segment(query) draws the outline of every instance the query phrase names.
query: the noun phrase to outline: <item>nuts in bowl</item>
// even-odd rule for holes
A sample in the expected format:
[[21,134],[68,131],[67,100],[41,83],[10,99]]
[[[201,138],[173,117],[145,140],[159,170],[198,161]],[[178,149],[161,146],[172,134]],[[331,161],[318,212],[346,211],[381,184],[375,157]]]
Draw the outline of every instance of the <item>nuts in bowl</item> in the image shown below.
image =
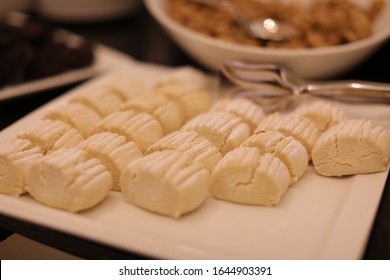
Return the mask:
[[295,1],[281,0],[274,1],[258,0],[226,0],[249,19],[269,17],[290,25],[298,31],[286,41],[276,42],[260,40],[249,37],[238,25],[228,13],[188,0],[168,0],[158,1],[144,0],[150,12],[172,37],[185,51],[199,62],[210,69],[217,70],[225,60],[238,59],[252,62],[285,64],[303,78],[310,79],[324,79],[342,74],[366,59],[390,37],[390,0],[374,0],[370,1],[348,0]]

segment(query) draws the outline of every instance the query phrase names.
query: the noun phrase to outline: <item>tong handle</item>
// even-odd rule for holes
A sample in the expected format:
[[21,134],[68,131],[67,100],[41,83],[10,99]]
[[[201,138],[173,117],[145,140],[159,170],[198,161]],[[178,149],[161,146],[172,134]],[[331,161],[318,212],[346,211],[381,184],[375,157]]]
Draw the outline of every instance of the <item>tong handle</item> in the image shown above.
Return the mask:
[[302,94],[307,94],[322,97],[336,99],[343,101],[358,102],[383,103],[390,104],[390,84],[386,83],[370,82],[366,81],[350,80],[351,81],[345,80],[347,81],[332,81],[312,83],[302,84],[300,86],[299,92]]
[[226,62],[220,69],[223,75],[234,84],[239,87],[252,89],[251,93],[251,97],[265,98],[274,97],[278,98],[304,95],[308,95],[332,99],[336,99],[340,101],[353,102],[378,103],[390,104],[390,83],[384,83],[354,80],[315,82],[308,82],[298,77],[287,67],[276,64],[254,64],[236,60]]

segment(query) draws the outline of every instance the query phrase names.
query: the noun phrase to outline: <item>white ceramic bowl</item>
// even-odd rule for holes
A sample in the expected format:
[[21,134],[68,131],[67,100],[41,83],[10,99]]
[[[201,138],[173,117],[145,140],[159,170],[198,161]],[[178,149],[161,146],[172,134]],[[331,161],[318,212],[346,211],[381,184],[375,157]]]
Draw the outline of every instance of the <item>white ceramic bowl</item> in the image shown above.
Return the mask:
[[[179,45],[191,56],[201,64],[210,69],[217,70],[224,61],[234,59],[239,59],[251,62],[270,63],[280,63],[288,66],[299,75],[303,78],[310,79],[322,79],[339,76],[365,60],[390,38],[390,0],[385,0],[385,7],[379,18],[375,22],[373,35],[368,38],[355,42],[342,45],[323,48],[307,49],[275,49],[260,47],[245,46],[227,42],[209,37],[186,28],[169,17],[166,12],[168,0],[144,0],[145,5],[154,18],[159,22],[175,41]],[[353,0],[362,2],[366,0]]]

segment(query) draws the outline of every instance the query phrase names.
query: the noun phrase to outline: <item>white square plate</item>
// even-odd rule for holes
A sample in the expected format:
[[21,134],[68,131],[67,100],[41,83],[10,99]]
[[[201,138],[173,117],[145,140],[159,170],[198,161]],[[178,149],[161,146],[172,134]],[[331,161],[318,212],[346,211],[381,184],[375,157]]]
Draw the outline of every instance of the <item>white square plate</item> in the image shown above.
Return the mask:
[[[92,209],[78,214],[74,214],[44,206],[36,202],[28,194],[18,198],[0,194],[0,213],[8,215],[54,229],[125,250],[161,259],[358,259],[362,257],[366,243],[377,209],[387,176],[389,171],[374,174],[350,176],[341,178],[328,178],[317,175],[311,166],[302,178],[289,189],[277,207],[264,207],[240,205],[216,200],[211,195],[201,208],[179,219],[174,219],[154,214],[126,203],[120,192],[113,192],[100,204]],[[64,102],[80,89],[75,89],[32,113],[0,132],[0,142],[10,139],[40,119],[45,112],[57,103]],[[341,105],[351,117],[372,119],[390,129],[390,113],[387,106],[371,105]],[[116,67],[150,83],[167,73],[169,69],[159,66],[133,62]],[[106,76],[85,83],[82,88],[101,82]]]

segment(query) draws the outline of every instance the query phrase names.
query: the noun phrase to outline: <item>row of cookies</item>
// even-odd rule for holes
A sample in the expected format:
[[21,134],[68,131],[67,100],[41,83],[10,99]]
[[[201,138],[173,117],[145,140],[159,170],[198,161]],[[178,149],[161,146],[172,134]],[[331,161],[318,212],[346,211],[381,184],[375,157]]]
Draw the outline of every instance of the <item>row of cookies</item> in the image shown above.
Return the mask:
[[[248,204],[273,205],[278,203],[289,186],[293,185],[304,173],[311,158],[318,173],[326,175],[344,175],[345,171],[335,173],[336,168],[332,161],[340,152],[334,142],[335,134],[340,134],[339,141],[350,144],[351,140],[364,138],[364,147],[371,145],[373,160],[380,163],[369,169],[353,169],[354,173],[375,172],[387,167],[389,157],[388,134],[382,127],[361,120],[358,126],[355,120],[348,121],[333,104],[321,102],[301,107],[286,116],[277,113],[266,116],[259,106],[247,99],[221,99],[211,107],[210,95],[204,90],[206,82],[202,75],[189,69],[178,71],[155,84],[151,92],[137,80],[116,78],[106,85],[91,87],[71,98],[67,104],[54,108],[48,112],[37,126],[22,133],[0,153],[0,192],[19,195],[27,191],[40,202],[51,206],[76,212],[92,207],[104,199],[110,190],[121,190],[128,202],[151,211],[170,216],[178,217],[199,207],[207,198],[210,189],[215,197],[229,201]],[[348,127],[355,127],[350,134]],[[322,172],[323,167],[330,171]],[[332,128],[341,126],[333,132]],[[364,137],[359,136],[363,130]]]
[[[117,100],[120,95],[133,94],[137,94],[144,91],[145,86],[136,80],[123,75],[98,86],[99,87],[87,87],[80,90],[67,103],[54,106],[44,115],[40,121],[18,135],[8,143],[2,145],[0,153],[0,161],[1,165],[0,172],[0,192],[18,196],[26,192],[26,176],[31,165],[40,160],[45,156],[57,150],[64,148],[73,148],[86,139],[91,134],[95,124],[101,121],[103,117],[100,114],[105,106],[98,102],[104,100],[103,104],[111,104],[107,107],[112,107],[112,102],[105,102],[108,100]],[[33,152],[35,158],[24,156]],[[19,160],[14,160],[15,156]],[[7,176],[7,174],[12,174],[12,176]],[[131,92],[128,88],[132,88]]]
[[253,134],[238,147],[226,153],[222,160],[213,168],[211,175],[211,190],[216,197],[223,200],[239,203],[261,205],[277,205],[289,186],[297,182],[307,169],[308,163],[312,160],[314,168],[319,174],[327,176],[338,176],[385,171],[388,167],[390,155],[390,136],[384,127],[367,120],[348,119],[336,105],[330,102],[318,101],[313,103],[307,103],[300,106],[292,112],[284,115],[277,113],[266,116],[254,130]]
[[143,158],[136,160],[128,165],[122,176],[122,191],[128,202],[153,212],[177,218],[200,207],[206,200],[212,188],[212,173],[215,166],[223,159],[224,155],[235,149],[250,136],[256,126],[265,116],[263,109],[248,99],[223,99],[216,102],[208,112],[197,115],[184,124],[180,130],[172,132],[161,139],[147,149]]
[[[0,154],[0,192],[18,196],[28,191],[35,199],[47,205],[75,212],[86,209],[100,202],[112,190],[119,190],[120,170],[129,162],[140,157],[148,147],[170,131],[178,129],[180,125],[195,114],[208,110],[211,103],[210,95],[206,90],[207,82],[203,75],[190,68],[178,69],[160,80],[149,91],[139,82],[126,76],[114,78],[104,85],[89,87],[70,98],[68,103],[52,108],[34,128],[26,130],[1,149]],[[169,119],[179,120],[174,127]]]
[[[188,121],[181,129],[166,136],[147,149],[143,159],[137,160],[128,166],[122,178],[122,190],[128,202],[151,211],[170,216],[178,217],[199,207],[207,198],[209,188],[216,198],[237,203],[261,205],[277,205],[289,186],[297,182],[306,171],[318,139],[333,126],[345,123],[347,118],[334,104],[326,102],[317,102],[301,106],[293,112],[283,116],[277,113],[266,116],[259,106],[247,99],[238,98],[218,100],[208,112],[196,116]],[[191,174],[183,171],[196,166],[197,173]],[[172,159],[171,163],[164,164],[164,157]],[[180,184],[175,180],[177,174],[182,180]],[[208,181],[206,170],[210,172]],[[203,164],[203,168],[198,163]],[[183,172],[188,176],[183,176]]]

